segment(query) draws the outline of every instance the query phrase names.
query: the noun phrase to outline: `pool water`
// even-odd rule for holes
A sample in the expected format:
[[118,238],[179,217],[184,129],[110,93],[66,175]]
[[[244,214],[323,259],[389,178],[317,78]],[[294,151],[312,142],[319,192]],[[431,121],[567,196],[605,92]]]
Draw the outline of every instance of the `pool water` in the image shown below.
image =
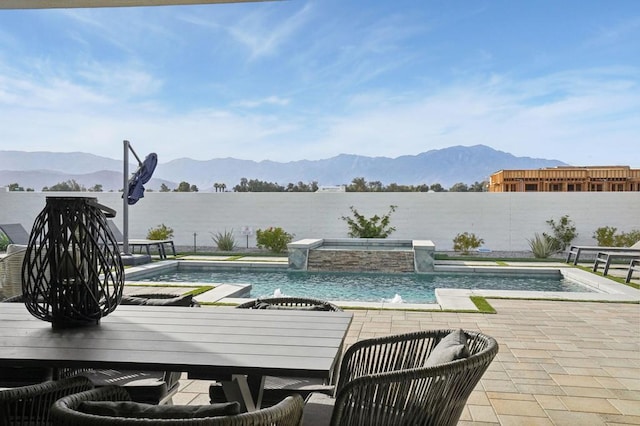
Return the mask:
[[141,281],[217,283],[237,283],[252,284],[250,297],[272,297],[278,291],[286,296],[311,297],[327,300],[379,302],[392,299],[399,294],[404,303],[436,303],[434,289],[439,288],[451,288],[566,292],[589,292],[586,287],[563,278],[561,274],[531,274],[513,275],[446,273],[428,274],[388,274],[284,271],[270,272],[246,272],[189,270],[180,266],[181,269],[137,279]]

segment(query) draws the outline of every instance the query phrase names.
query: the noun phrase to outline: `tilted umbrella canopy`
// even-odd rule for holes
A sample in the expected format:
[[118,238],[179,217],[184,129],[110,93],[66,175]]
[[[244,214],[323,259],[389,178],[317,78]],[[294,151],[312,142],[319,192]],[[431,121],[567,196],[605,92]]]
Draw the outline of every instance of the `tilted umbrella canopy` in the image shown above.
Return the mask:
[[128,190],[127,201],[129,205],[135,204],[139,199],[144,197],[144,185],[150,180],[157,165],[157,155],[154,153],[150,153],[145,159],[129,181],[128,184]]

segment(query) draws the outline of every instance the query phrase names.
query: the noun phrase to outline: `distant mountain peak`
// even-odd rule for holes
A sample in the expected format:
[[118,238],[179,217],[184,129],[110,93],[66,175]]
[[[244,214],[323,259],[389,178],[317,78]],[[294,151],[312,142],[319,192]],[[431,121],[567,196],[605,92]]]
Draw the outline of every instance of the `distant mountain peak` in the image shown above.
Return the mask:
[[[173,189],[180,182],[185,181],[196,185],[202,191],[212,190],[214,183],[225,183],[229,191],[243,178],[274,182],[284,185],[291,183],[316,181],[320,185],[332,185],[349,184],[354,178],[362,177],[369,181],[379,181],[387,185],[391,183],[414,185],[440,183],[445,189],[459,182],[470,184],[488,179],[489,175],[503,169],[533,169],[566,165],[561,161],[517,156],[480,144],[469,146],[455,146],[427,151],[414,155],[404,155],[396,158],[363,156],[344,153],[327,159],[284,162],[265,160],[260,162],[230,158],[220,158],[208,160],[196,160],[185,157],[158,164],[149,188],[157,190],[162,182]],[[79,152],[68,153],[50,152],[0,151],[0,186],[15,183],[38,190],[45,186],[51,186],[66,180],[73,179],[87,187],[102,183],[105,191],[122,189],[122,161]],[[91,181],[91,179],[104,179],[104,181]]]

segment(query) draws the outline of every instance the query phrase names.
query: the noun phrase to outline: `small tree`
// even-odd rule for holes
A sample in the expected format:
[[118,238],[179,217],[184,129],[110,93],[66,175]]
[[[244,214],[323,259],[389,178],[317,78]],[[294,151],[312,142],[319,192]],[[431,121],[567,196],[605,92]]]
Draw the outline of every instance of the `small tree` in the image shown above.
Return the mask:
[[185,181],[181,181],[176,189],[174,189],[174,192],[198,192],[198,189],[196,185],[189,184],[189,183]]
[[349,236],[355,238],[385,238],[387,237],[397,229],[397,228],[389,226],[391,214],[396,210],[397,206],[391,205],[388,213],[382,216],[375,215],[371,218],[367,218],[361,214],[351,205],[350,209],[354,217],[341,216],[341,219],[347,222],[349,229]]
[[162,224],[148,230],[147,239],[152,240],[167,240],[172,238],[174,232],[172,228],[168,227],[164,224]]
[[464,254],[468,254],[471,249],[475,249],[479,247],[484,243],[483,239],[479,238],[473,233],[465,232],[461,234],[457,234],[453,241],[454,245],[453,246],[454,251],[459,251]]
[[65,191],[70,192],[82,192],[87,191],[85,187],[81,185],[73,179],[67,181],[58,183],[50,187],[43,187],[42,191],[45,192]]
[[565,250],[566,248],[577,236],[576,228],[572,221],[567,214],[560,218],[558,224],[552,219],[545,221],[552,228],[553,236],[543,232],[543,236],[551,241],[553,247],[555,252],[560,252]]
[[468,192],[469,190],[468,186],[465,184],[461,182],[455,184],[448,190],[451,192]]
[[12,183],[8,185],[8,191],[12,192],[17,191],[24,191],[24,187],[22,187],[17,183]]
[[256,230],[256,240],[258,248],[265,248],[276,253],[284,253],[287,249],[287,244],[291,242],[294,236],[288,233],[280,227],[270,227],[264,230],[260,229]]

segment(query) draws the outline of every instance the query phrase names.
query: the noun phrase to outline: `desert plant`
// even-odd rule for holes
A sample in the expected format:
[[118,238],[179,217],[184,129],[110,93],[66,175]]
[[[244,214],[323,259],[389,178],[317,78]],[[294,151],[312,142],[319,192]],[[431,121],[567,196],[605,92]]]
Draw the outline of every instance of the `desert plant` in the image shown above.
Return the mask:
[[258,248],[265,248],[276,253],[284,253],[287,249],[287,244],[293,240],[294,235],[287,233],[282,227],[270,227],[264,230],[260,229],[256,230],[256,240]]
[[172,238],[174,232],[172,228],[168,227],[164,224],[160,224],[154,228],[149,228],[147,235],[147,239],[152,240],[167,240]]
[[543,236],[551,241],[555,252],[560,252],[565,250],[566,248],[577,236],[576,228],[572,221],[568,215],[563,215],[557,223],[552,219],[546,221],[553,231],[553,236],[543,232]]
[[232,251],[235,249],[236,245],[235,239],[233,235],[233,228],[231,231],[227,231],[226,228],[224,232],[211,233],[212,239],[217,246],[218,250],[225,251]]
[[547,258],[552,255],[555,251],[554,246],[554,241],[550,238],[546,236],[535,233],[534,238],[527,241],[533,253],[535,258]]
[[483,239],[479,238],[473,233],[463,232],[465,233],[457,234],[453,241],[454,245],[453,246],[454,251],[458,251],[464,254],[468,254],[471,249],[475,249],[479,247],[484,243]]
[[601,227],[596,229],[592,237],[597,240],[598,246],[609,247],[614,246],[614,238],[617,230],[618,229],[614,227],[607,226]]
[[385,238],[395,231],[395,227],[389,226],[390,222],[390,217],[397,207],[394,205],[390,205],[390,209],[388,213],[382,216],[375,215],[370,218],[367,218],[361,214],[352,206],[350,207],[353,217],[342,216],[341,219],[347,222],[349,229],[349,236],[355,238]]

